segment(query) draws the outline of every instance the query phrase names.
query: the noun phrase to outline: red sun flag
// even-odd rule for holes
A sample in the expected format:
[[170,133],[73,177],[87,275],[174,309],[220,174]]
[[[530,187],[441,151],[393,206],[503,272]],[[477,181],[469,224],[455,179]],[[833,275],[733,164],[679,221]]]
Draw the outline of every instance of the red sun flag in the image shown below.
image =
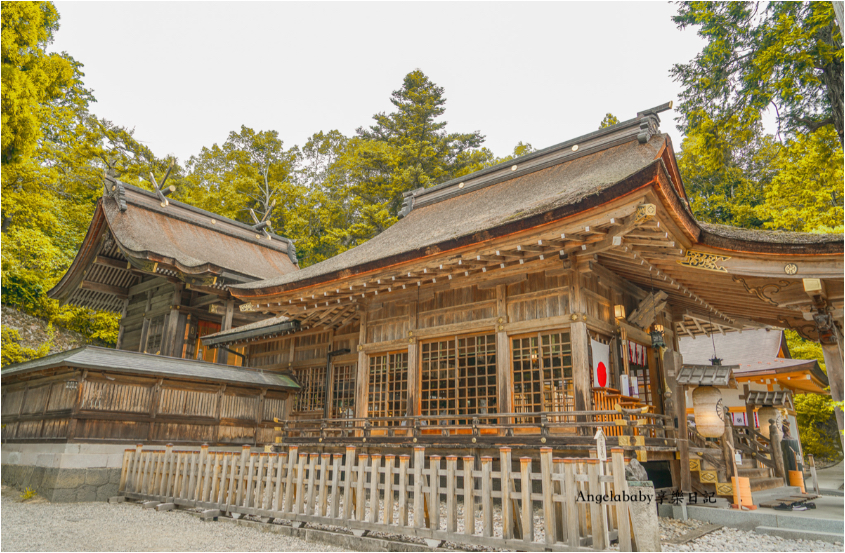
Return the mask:
[[591,339],[592,357],[593,381],[593,386],[600,387],[607,387],[609,378],[609,345]]

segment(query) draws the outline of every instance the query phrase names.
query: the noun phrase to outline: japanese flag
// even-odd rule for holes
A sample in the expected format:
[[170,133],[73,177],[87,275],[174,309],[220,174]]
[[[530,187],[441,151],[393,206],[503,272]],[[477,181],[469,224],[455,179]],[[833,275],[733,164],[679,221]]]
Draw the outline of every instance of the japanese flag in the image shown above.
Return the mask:
[[595,340],[591,339],[592,354],[593,384],[594,387],[606,387],[609,383],[609,346]]

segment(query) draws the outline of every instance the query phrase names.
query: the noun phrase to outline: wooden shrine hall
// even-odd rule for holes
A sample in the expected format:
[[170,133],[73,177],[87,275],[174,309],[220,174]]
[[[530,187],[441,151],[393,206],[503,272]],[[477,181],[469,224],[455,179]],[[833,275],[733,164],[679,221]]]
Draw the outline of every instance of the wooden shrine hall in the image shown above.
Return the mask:
[[[737,436],[715,399],[721,389],[737,388],[731,366],[718,364],[684,365],[678,340],[762,328],[791,328],[823,345],[833,398],[842,398],[843,236],[748,230],[698,222],[692,214],[669,136],[659,131],[660,115],[671,103],[641,112],[629,120],[436,186],[406,193],[399,222],[363,244],[315,265],[298,270],[292,242],[268,233],[260,220],[253,227],[222,218],[109,179],[80,253],[51,296],[76,304],[122,312],[120,348],[235,364],[247,369],[293,375],[300,387],[279,419],[275,441],[319,450],[353,444],[373,449],[405,448],[417,445],[475,452],[508,444],[531,456],[542,444],[570,456],[594,455],[596,430],[645,464],[657,486],[728,492],[733,471],[728,452],[739,448],[775,475],[781,469],[773,459],[777,437],[754,431]],[[688,425],[687,407],[694,407],[696,425]],[[701,405],[686,405],[688,390]],[[708,426],[707,417],[723,421]]]
[[[394,447],[416,443],[475,449],[503,443],[532,449],[544,444],[587,456],[598,426],[648,464],[670,461],[673,474],[687,489],[689,449],[685,391],[695,387],[696,380],[676,381],[684,365],[677,340],[758,328],[792,328],[811,340],[821,340],[832,376],[841,364],[843,236],[747,230],[698,222],[692,214],[669,136],[659,133],[659,115],[668,105],[639,113],[635,118],[443,184],[407,193],[399,222],[366,243],[316,265],[269,279],[229,287],[245,311],[266,313],[274,318],[204,337],[203,343],[244,349],[247,367],[292,372],[303,387],[281,427],[281,442],[324,446],[363,441],[371,447]],[[697,450],[718,464],[720,483],[731,475],[718,442],[712,438]],[[841,369],[831,380],[834,396],[841,393]],[[723,387],[736,388],[736,380],[728,373]]]

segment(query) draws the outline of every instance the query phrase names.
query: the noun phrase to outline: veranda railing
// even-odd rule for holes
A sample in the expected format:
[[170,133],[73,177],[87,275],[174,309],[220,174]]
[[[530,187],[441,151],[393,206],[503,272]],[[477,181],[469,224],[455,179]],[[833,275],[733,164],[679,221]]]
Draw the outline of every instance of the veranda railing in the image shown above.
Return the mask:
[[[241,452],[211,451],[205,445],[198,451],[179,451],[172,448],[145,450],[140,446],[125,451],[120,489],[125,497],[220,511],[237,516],[249,515],[290,521],[294,524],[314,523],[345,527],[357,533],[372,531],[409,535],[426,539],[432,545],[445,541],[510,549],[535,550],[606,549],[617,538],[622,551],[632,550],[629,504],[613,496],[628,493],[623,452],[613,448],[610,460],[553,458],[551,448],[541,448],[538,473],[529,458],[519,458],[519,471],[512,470],[511,449],[501,447],[498,457],[467,457],[427,455],[424,447],[415,447],[412,455],[358,454],[351,445],[344,454],[299,454],[297,446],[278,453],[254,453],[245,445]],[[586,500],[602,496],[602,503]]]
[[643,444],[674,450],[675,429],[670,416],[650,413],[623,414],[616,410],[598,411],[580,411],[482,414],[468,415],[429,415],[423,416],[277,420],[278,443],[303,445],[314,443],[354,444],[379,442],[384,443],[432,443],[445,444],[451,442],[458,444],[494,443],[505,445],[509,443],[558,443],[580,444],[594,447],[593,436],[598,428],[602,428],[606,436],[643,436],[648,439]]

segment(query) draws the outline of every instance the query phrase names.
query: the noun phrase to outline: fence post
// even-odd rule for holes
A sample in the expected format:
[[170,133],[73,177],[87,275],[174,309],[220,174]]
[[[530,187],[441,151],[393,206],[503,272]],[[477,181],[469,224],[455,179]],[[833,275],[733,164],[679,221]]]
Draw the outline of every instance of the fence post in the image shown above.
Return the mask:
[[288,454],[288,465],[285,483],[284,502],[284,508],[283,512],[288,513],[293,513],[293,507],[292,503],[295,490],[295,485],[294,476],[296,472],[296,468],[298,461],[298,446],[290,446]]
[[342,457],[342,454],[336,453],[332,455],[332,468],[331,491],[331,509],[330,514],[331,518],[336,519],[339,514],[339,507],[340,497],[339,493],[340,481],[340,465]]
[[227,487],[229,464],[229,460],[230,456],[228,452],[222,452],[222,464],[219,473],[219,483],[216,498],[216,502],[220,511],[225,511],[225,495]]
[[370,468],[370,511],[369,522],[374,523],[378,523],[379,505],[379,493],[378,489],[379,485],[379,471],[381,458],[381,454],[373,454],[371,457],[372,460]]
[[533,511],[533,502],[531,498],[532,487],[531,474],[531,457],[521,457],[520,462],[521,494],[522,496],[522,533],[523,541],[528,542],[533,542],[534,534]]
[[447,532],[454,533],[457,529],[457,513],[456,490],[456,478],[457,456],[447,456],[446,491],[447,498],[446,511],[446,528]]
[[473,536],[475,529],[474,486],[475,482],[473,471],[474,467],[474,456],[463,456],[464,488],[464,534]]
[[308,490],[306,500],[305,508],[303,512],[307,515],[316,514],[316,507],[314,503],[316,478],[316,468],[319,455],[318,453],[311,453],[309,456],[308,479],[307,481],[308,485]]
[[439,487],[440,481],[440,477],[439,473],[441,456],[435,455],[431,455],[429,459],[430,470],[429,483],[430,492],[429,497],[428,513],[429,517],[429,528],[433,530],[440,530],[440,491]]
[[237,492],[234,506],[238,507],[242,506],[243,497],[245,492],[244,485],[244,480],[246,477],[248,459],[250,456],[250,445],[243,445],[241,452],[239,466],[240,470],[237,479]]
[[394,480],[394,475],[393,470],[395,459],[395,455],[385,455],[385,470],[384,493],[384,518],[383,523],[387,525],[392,525],[394,516],[394,492],[393,488]]
[[[602,507],[594,501],[590,501],[590,510],[591,532],[593,542],[592,546],[594,549],[603,550],[608,546],[608,537],[605,517],[603,516]],[[598,459],[587,459],[588,488],[589,495],[595,496],[604,495],[599,480]]]
[[511,461],[510,456],[511,448],[504,447],[500,449],[500,462],[501,484],[503,537],[506,540],[514,538],[513,527],[510,487],[510,483]]
[[[629,517],[628,506],[623,500],[616,504],[617,523],[619,546],[619,551],[632,551],[631,532]],[[623,495],[623,492],[627,492],[627,482],[625,476],[623,449],[619,448],[611,448],[611,454],[612,470],[614,489],[614,495]]]
[[189,489],[190,473],[193,460],[193,451],[184,451],[182,457],[182,474],[180,478],[180,483],[179,498],[185,500],[189,500]]
[[319,488],[319,496],[318,498],[319,510],[314,513],[322,517],[326,517],[327,507],[327,496],[329,460],[332,454],[326,453],[322,453],[321,456]]
[[208,498],[206,500],[210,502],[215,502],[218,494],[219,482],[221,465],[220,467],[221,455],[220,451],[213,454],[214,460],[212,471],[210,491]]
[[423,487],[423,472],[425,460],[424,447],[420,446],[414,446],[414,483],[413,487],[414,501],[414,528],[424,528],[424,517],[423,512],[424,508]]
[[544,522],[545,542],[548,546],[554,544],[556,540],[556,527],[554,519],[555,507],[553,499],[554,489],[552,483],[552,450],[548,447],[542,447],[540,450],[540,464],[542,480],[543,509],[544,517]]
[[[202,488],[202,492],[201,501],[205,502],[208,501],[208,497],[210,490],[212,476],[212,468],[213,464],[216,464],[216,455],[212,454],[209,456],[207,448],[206,449],[205,472]],[[211,462],[213,457],[214,462],[215,463]]]
[[363,521],[365,516],[365,492],[364,488],[366,479],[366,471],[368,456],[367,454],[362,453],[358,455],[358,477],[355,490],[356,492],[356,500],[355,504],[356,514],[356,520]]
[[137,444],[136,447],[133,462],[133,476],[131,479],[131,484],[130,489],[136,493],[140,493],[140,482],[142,454],[142,444]]
[[397,525],[404,528],[408,525],[408,466],[411,455],[403,454],[400,458],[398,489],[398,495],[399,519]]
[[492,457],[486,456],[481,458],[481,490],[483,533],[483,537],[492,537],[493,533],[492,482]]
[[296,480],[296,485],[293,509],[293,514],[299,514],[303,512],[305,478],[305,463],[307,458],[307,454],[303,454],[298,457]]
[[121,475],[119,483],[118,491],[120,492],[125,491],[131,463],[132,450],[127,448],[124,452],[124,456],[122,466]]
[[565,494],[570,492],[564,489],[563,480],[564,471],[563,464],[563,459],[559,458],[553,458],[552,463],[553,473],[558,477],[553,477],[553,494],[559,494],[562,500],[554,503],[554,519],[555,535],[556,541],[566,542],[566,527],[564,523],[565,518],[564,514]]
[[352,485],[353,471],[355,456],[355,452],[356,448],[353,446],[346,446],[346,455],[344,475],[345,476],[344,489],[343,520],[351,520],[353,508],[352,493]]
[[575,462],[571,459],[563,459],[564,473],[564,487],[563,494],[566,507],[567,544],[572,548],[580,547],[579,518],[578,509],[576,503],[576,497],[578,493],[575,477]]
[[171,475],[170,465],[172,457],[172,444],[168,444],[165,446],[164,465],[159,490],[159,495],[165,497],[169,495],[169,487]]

